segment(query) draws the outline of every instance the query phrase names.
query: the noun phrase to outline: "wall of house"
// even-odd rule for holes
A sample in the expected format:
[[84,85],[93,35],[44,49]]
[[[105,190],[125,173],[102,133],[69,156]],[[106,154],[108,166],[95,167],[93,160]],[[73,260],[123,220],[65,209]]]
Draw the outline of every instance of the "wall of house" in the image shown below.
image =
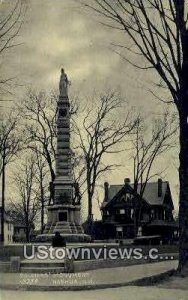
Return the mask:
[[[5,221],[4,226],[4,244],[7,245],[13,242],[14,227],[13,224]],[[0,233],[1,231],[1,224],[0,226]]]
[[26,232],[25,228],[21,227],[15,227],[14,232],[14,241],[17,242],[21,242],[26,241]]

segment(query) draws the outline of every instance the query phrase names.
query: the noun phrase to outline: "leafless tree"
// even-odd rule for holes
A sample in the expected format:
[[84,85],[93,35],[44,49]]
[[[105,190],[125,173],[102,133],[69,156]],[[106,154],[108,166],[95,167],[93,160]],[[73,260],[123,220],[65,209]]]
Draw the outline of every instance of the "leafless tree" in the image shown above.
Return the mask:
[[2,189],[2,207],[1,228],[1,239],[2,243],[4,240],[4,220],[5,198],[5,189],[6,169],[8,164],[14,161],[18,153],[22,148],[23,147],[22,138],[19,133],[19,120],[18,115],[16,115],[13,111],[9,112],[9,113],[1,115],[0,122],[0,173]]
[[38,198],[38,202],[40,206],[40,220],[41,226],[40,224],[41,229],[41,233],[43,233],[44,227],[44,221],[45,213],[45,209],[49,201],[48,202],[49,196],[49,191],[48,193],[49,187],[48,188],[49,182],[49,170],[46,164],[46,161],[43,155],[42,156],[40,150],[38,147],[34,148],[33,146],[33,149],[36,167],[36,176],[35,174],[36,180],[36,197]]
[[[187,83],[188,73],[188,35],[187,0],[104,0],[91,0],[83,2],[86,7],[91,9],[103,17],[105,25],[109,26],[113,30],[119,30],[123,35],[121,41],[118,46],[124,59],[137,68],[144,70],[154,70],[160,80],[155,82],[158,88],[167,88],[169,100],[162,98],[157,94],[156,96],[158,100],[169,103],[175,103],[179,116],[180,136],[179,140],[180,144],[180,165],[179,169],[180,189],[179,215],[180,227],[180,242],[179,271],[184,272],[188,263],[188,252],[187,248],[188,240],[188,194],[187,190],[188,182],[188,107],[187,103],[188,99],[188,87]],[[136,56],[143,57],[140,64],[134,63]],[[124,35],[126,38],[126,43],[123,37]],[[129,44],[126,44],[127,40]]]
[[[24,123],[25,131],[25,135],[27,138],[26,142],[29,148],[35,151],[37,145],[37,150],[38,154],[43,156],[47,163],[50,172],[51,182],[53,182],[55,178],[55,166],[56,144],[57,141],[56,124],[57,108],[58,94],[53,91],[48,95],[44,92],[35,92],[30,90],[27,95],[25,99],[18,105],[18,109],[22,116]],[[73,115],[77,112],[77,106],[75,101],[73,100],[70,107],[70,114]],[[53,200],[54,196],[53,193],[53,189],[50,189],[50,196],[49,203]]]
[[3,166],[5,166],[10,163],[14,160],[17,154],[22,148],[22,140],[19,130],[20,123],[19,125],[19,118],[18,114],[15,114],[12,110],[7,113],[1,114],[0,119],[0,175],[2,174]]
[[123,150],[123,146],[120,150],[120,146],[132,132],[135,126],[136,121],[133,117],[130,109],[125,112],[123,121],[119,120],[120,116],[118,116],[122,108],[122,100],[116,92],[110,92],[99,96],[98,101],[92,100],[93,105],[91,108],[85,109],[85,115],[83,118],[83,122],[81,127],[77,124],[75,124],[75,132],[78,138],[78,147],[81,151],[83,159],[83,166],[82,170],[86,184],[87,195],[88,199],[88,219],[92,220],[93,212],[93,199],[97,181],[99,177],[119,166],[115,163],[105,163],[104,160],[105,156],[109,154],[115,153],[117,154]]
[[[1,4],[0,23],[0,57],[6,54],[9,49],[17,46],[21,43],[18,41],[19,33],[23,23],[26,7],[23,0],[14,0],[11,4],[4,1],[3,0]],[[9,91],[13,77],[5,78],[0,76],[0,88],[4,91]]]
[[38,213],[40,208],[40,204],[38,200],[38,196],[36,193],[36,157],[32,155],[26,157],[24,161],[19,169],[15,171],[14,181],[15,185],[15,195],[17,195],[17,199],[12,201],[10,207],[11,207],[9,214],[10,216],[10,212],[14,215],[16,219],[15,221],[20,221],[26,228],[26,241],[30,241],[30,234],[33,227],[35,221],[38,216]]
[[[157,176],[160,177],[165,170],[160,168],[157,172],[153,172],[153,167],[161,156],[161,155],[165,153],[172,148],[176,146],[176,142],[178,127],[176,123],[176,119],[167,112],[165,112],[162,118],[158,118],[154,119],[151,126],[144,124],[146,123],[142,118],[138,118],[138,121],[136,125],[135,135],[135,139],[133,139],[133,144],[132,155],[134,170],[134,191],[139,194],[139,200],[135,206],[134,218],[135,231],[135,235],[137,232],[137,227],[140,222],[143,203],[144,194],[148,181]],[[147,132],[149,128],[151,132]]]
[[[134,177],[134,188],[135,192],[139,192],[140,196],[142,199],[148,181],[157,176],[160,176],[164,170],[161,170],[157,173],[153,173],[152,170],[154,164],[160,156],[169,150],[176,145],[175,140],[178,127],[175,123],[174,115],[170,116],[166,111],[162,118],[155,118],[153,121],[152,126],[146,125],[143,118],[139,118],[136,126],[135,135],[135,139],[133,139],[133,153]],[[151,131],[152,132],[148,132],[147,127]],[[139,191],[138,190],[138,183],[139,185]]]
[[[45,93],[41,92],[37,93],[29,90],[25,100],[18,105],[19,110],[23,119],[24,133],[26,137],[26,146],[36,153],[36,148],[38,154],[43,156],[47,163],[50,172],[51,182],[53,182],[55,178],[55,173],[54,166],[56,146],[56,103],[57,99],[53,96],[48,97]],[[50,199],[53,199],[53,196],[51,192]]]

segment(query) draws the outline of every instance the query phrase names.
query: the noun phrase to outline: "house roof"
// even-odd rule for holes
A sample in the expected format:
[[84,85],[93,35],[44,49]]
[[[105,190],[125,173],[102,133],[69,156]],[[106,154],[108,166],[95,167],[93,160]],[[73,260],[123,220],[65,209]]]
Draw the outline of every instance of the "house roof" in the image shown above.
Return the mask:
[[109,187],[108,194],[109,200],[113,199],[116,194],[125,186],[123,185],[110,185]]
[[128,184],[124,184],[126,185],[111,185],[108,189],[108,201],[103,201],[102,206],[101,204],[101,209],[112,204],[113,202],[115,205],[116,201],[116,200],[119,196],[119,194],[124,193],[124,190],[126,190],[126,192],[134,193],[134,191],[132,187]]
[[[162,193],[160,197],[158,195],[158,183],[157,181],[155,182],[148,182],[145,188],[143,199],[150,205],[163,205],[164,203],[165,196],[168,188],[169,188],[169,184],[167,181],[163,181],[162,184]],[[107,203],[111,202],[111,201],[122,189],[125,185],[110,185],[108,191],[108,202],[103,202],[103,203],[102,207],[105,207]],[[139,193],[141,188],[141,184],[138,184],[138,195]],[[133,190],[133,184],[130,184],[130,186]]]
[[[143,197],[146,201],[148,203],[151,205],[163,205],[168,185],[168,183],[167,181],[163,181],[162,184],[162,193],[160,197],[158,197],[158,182],[148,182],[146,185],[144,192]],[[139,194],[141,187],[140,183],[139,185],[138,183],[138,194]],[[131,186],[133,187],[133,183]]]

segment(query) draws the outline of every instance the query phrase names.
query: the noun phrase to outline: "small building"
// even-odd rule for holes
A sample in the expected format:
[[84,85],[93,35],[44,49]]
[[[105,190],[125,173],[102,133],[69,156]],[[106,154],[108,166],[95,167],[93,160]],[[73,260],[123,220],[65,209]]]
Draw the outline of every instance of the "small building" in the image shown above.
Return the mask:
[[20,223],[15,223],[14,226],[14,233],[13,238],[14,242],[25,242],[26,240],[26,226]]
[[[27,229],[26,225],[21,222],[16,222],[18,223],[14,223],[14,230],[13,241],[16,242],[26,242],[27,240]],[[33,241],[35,237],[35,233],[34,231],[35,227],[34,224],[32,224],[29,229],[30,229],[29,232],[29,241]]]
[[[11,220],[9,216],[5,213],[4,214],[4,243],[5,245],[9,244],[13,242],[14,228],[13,222]],[[1,237],[1,207],[0,209],[0,239]]]
[[107,183],[104,184],[105,196],[101,207],[102,213],[102,217],[106,238],[112,239],[121,238],[131,239],[137,237],[149,236],[158,237],[164,242],[170,242],[173,238],[174,232],[177,227],[176,223],[174,222],[173,213],[174,207],[169,182],[159,179],[155,182],[147,182],[142,199],[139,193],[142,185],[138,184],[137,192],[135,192],[133,183],[132,185],[129,179],[126,179],[123,185],[110,185]]

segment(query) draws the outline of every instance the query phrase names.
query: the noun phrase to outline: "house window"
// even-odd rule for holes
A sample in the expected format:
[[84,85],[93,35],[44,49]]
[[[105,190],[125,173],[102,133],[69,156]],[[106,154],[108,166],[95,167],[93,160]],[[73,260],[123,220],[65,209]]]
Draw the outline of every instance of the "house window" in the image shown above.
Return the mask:
[[130,194],[126,194],[126,198],[127,202],[131,202],[132,199],[132,195],[129,193]]
[[142,236],[142,227],[138,227],[138,231],[137,236]]
[[116,237],[119,238],[123,238],[123,227],[119,226],[117,227],[116,228]]
[[151,218],[153,221],[154,217],[154,210],[152,208],[151,213]]
[[134,209],[132,207],[131,212],[131,220],[133,217],[134,213]]
[[122,215],[123,214],[125,214],[125,209],[120,209],[119,213]]
[[104,216],[109,216],[110,214],[108,210],[105,210],[104,212]]
[[117,233],[118,232],[122,232],[123,231],[123,227],[119,226],[117,227],[116,228]]

